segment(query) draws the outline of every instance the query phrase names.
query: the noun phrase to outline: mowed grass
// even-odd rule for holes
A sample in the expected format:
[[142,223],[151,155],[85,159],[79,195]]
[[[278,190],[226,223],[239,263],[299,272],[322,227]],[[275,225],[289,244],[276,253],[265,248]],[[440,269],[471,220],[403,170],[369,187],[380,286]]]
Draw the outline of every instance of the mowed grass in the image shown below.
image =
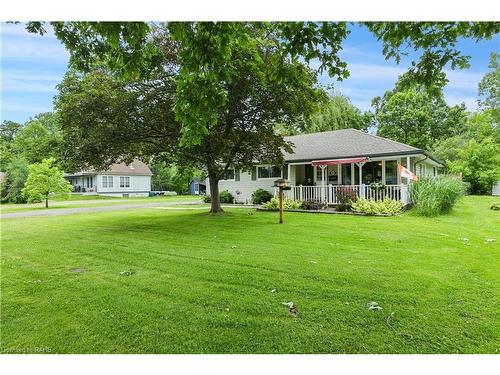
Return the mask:
[[[196,210],[162,210],[148,209],[54,217],[2,220],[1,304],[1,351],[22,352],[37,348],[54,353],[497,353],[500,349],[500,272],[500,212],[489,210],[492,197],[465,197],[450,215],[433,218],[422,218],[407,214],[399,217],[371,217],[285,213],[285,224],[277,225],[277,213],[230,208],[224,215],[212,215]],[[281,303],[291,301],[298,307],[300,315],[294,319]],[[371,312],[366,305],[376,301],[384,310]]]

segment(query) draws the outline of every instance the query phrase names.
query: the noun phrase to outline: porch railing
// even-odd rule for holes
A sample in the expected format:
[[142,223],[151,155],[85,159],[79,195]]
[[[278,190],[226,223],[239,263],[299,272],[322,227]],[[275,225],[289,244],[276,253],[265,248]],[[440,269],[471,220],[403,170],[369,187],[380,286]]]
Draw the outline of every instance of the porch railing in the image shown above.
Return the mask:
[[[290,190],[286,190],[284,193],[286,197],[296,200],[310,200],[320,202],[325,202],[333,205],[341,203],[339,199],[343,196],[354,196],[357,198],[363,198],[377,200],[392,199],[401,201],[405,204],[409,204],[408,189],[407,185],[386,185],[376,190],[369,185],[336,185],[314,186],[306,186],[300,185],[296,186],[292,186]],[[275,197],[278,192],[275,188]]]

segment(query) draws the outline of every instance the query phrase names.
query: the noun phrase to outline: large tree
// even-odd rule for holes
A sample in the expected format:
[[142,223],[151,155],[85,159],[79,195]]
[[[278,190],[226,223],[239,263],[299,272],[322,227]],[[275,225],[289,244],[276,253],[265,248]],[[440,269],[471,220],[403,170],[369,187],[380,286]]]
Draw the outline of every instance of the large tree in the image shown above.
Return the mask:
[[481,109],[491,111],[496,126],[500,126],[500,54],[496,53],[491,53],[489,68],[491,69],[482,79],[479,84],[478,91],[479,96],[478,103]]
[[368,112],[363,112],[351,103],[348,97],[341,95],[333,95],[322,105],[319,108],[314,114],[304,121],[303,128],[298,128],[297,133],[302,132],[309,133],[352,128],[367,131],[371,125],[372,115]]
[[398,81],[395,89],[385,93],[384,97],[377,97],[373,99],[372,104],[374,108],[377,131],[378,135],[420,148],[428,150],[439,140],[448,138],[462,132],[465,125],[467,113],[464,105],[448,106],[441,93],[427,90],[421,86],[417,86],[410,88],[402,88]]
[[[296,124],[300,116],[307,116],[322,95],[314,88],[315,74],[305,67],[311,61],[319,61],[318,72],[327,71],[330,76],[341,79],[348,76],[347,66],[337,55],[348,32],[346,23],[309,22],[283,23],[172,23],[159,25],[136,22],[128,23],[52,22],[56,34],[70,52],[70,63],[74,68],[89,73],[104,64],[113,77],[106,74],[69,78],[63,83],[58,101],[65,134],[86,136],[99,142],[88,147],[95,153],[83,152],[81,161],[97,166],[112,162],[109,156],[130,157],[132,153],[154,155],[160,158],[201,165],[207,170],[211,183],[213,212],[220,211],[217,182],[229,167],[248,168],[253,162],[264,159],[278,164],[281,160],[281,149],[289,148],[273,130],[274,123]],[[469,60],[456,49],[456,41],[462,37],[474,39],[488,38],[500,30],[498,23],[370,23],[366,26],[383,42],[385,57],[396,59],[409,48],[423,51],[408,75],[406,83],[420,83],[429,87],[446,82],[442,69],[448,64],[455,68],[465,68]],[[112,89],[119,96],[104,98],[98,90],[94,109],[86,105],[91,100],[92,84]],[[122,115],[105,108],[105,103],[117,105],[123,100],[123,104],[136,106],[122,108]],[[27,23],[28,31],[43,33],[45,24],[38,22]],[[85,110],[98,117],[84,120]],[[110,136],[103,143],[98,138],[99,134]],[[84,106],[69,103],[72,96]],[[115,141],[122,149],[114,151]]]

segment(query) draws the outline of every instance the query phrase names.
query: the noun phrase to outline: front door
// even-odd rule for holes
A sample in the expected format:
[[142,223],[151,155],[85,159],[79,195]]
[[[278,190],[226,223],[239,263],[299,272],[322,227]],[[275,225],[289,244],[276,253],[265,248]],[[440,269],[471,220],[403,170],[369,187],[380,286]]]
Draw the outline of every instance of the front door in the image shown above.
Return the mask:
[[314,181],[314,169],[312,165],[305,165],[305,185],[308,186],[312,186]]

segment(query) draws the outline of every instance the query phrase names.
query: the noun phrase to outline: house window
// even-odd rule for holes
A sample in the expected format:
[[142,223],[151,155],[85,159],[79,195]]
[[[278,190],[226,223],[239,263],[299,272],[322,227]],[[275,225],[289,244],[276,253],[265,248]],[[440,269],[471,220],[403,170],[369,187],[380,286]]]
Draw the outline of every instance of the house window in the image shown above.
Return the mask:
[[120,176],[120,187],[123,188],[129,188],[130,186],[130,177],[128,176]]
[[103,188],[112,188],[113,186],[113,176],[102,176],[102,184]]
[[397,174],[397,161],[395,160],[389,160],[385,162],[385,180],[386,178],[385,184],[390,185],[396,185],[398,181]]
[[222,178],[224,180],[234,180],[235,178],[235,170],[233,169],[229,169],[224,175]]
[[280,167],[274,166],[259,166],[257,169],[258,174],[258,178],[262,179],[267,178],[281,178],[282,174],[282,171]]

